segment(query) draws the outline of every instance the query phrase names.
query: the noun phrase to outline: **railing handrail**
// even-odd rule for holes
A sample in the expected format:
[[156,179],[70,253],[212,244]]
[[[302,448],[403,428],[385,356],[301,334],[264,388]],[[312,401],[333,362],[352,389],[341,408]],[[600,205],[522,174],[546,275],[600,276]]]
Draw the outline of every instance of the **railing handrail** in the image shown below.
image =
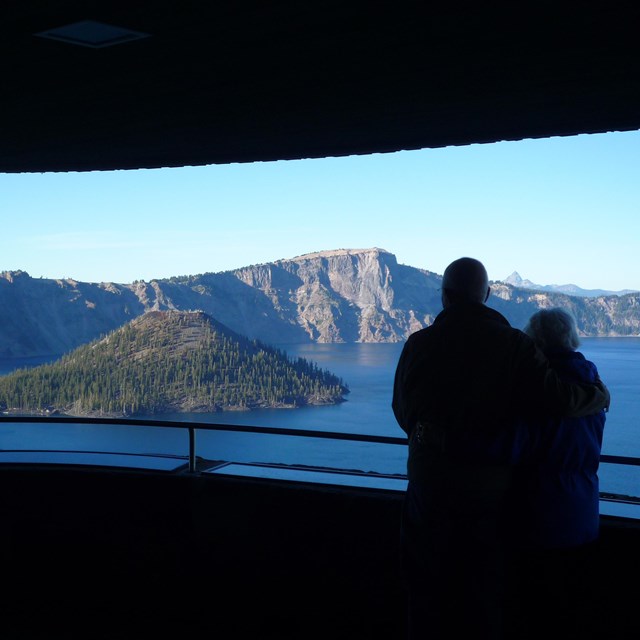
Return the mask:
[[[316,438],[398,445],[406,445],[408,441],[407,437],[384,436],[369,434],[355,434],[322,430],[298,429],[250,425],[237,425],[192,421],[180,421],[128,418],[61,416],[40,416],[12,415],[2,414],[0,418],[0,422],[45,423],[58,422],[68,424],[92,424],[146,426],[160,428],[172,428],[187,429],[189,433],[189,471],[196,472],[196,457],[195,430],[220,431],[228,431],[244,433],[259,433],[271,435],[283,435],[310,438]],[[634,466],[640,466],[640,457],[601,454],[600,459],[601,463],[607,463]]]
[[237,425],[192,421],[177,421],[124,418],[87,417],[67,416],[18,416],[0,415],[0,422],[28,422],[47,423],[58,422],[68,424],[93,424],[147,426],[165,428],[199,429],[203,430],[232,431],[247,433],[264,433],[274,435],[284,435],[370,442],[388,444],[407,444],[407,437],[382,436],[362,434],[354,434],[322,430],[298,429],[250,425]]

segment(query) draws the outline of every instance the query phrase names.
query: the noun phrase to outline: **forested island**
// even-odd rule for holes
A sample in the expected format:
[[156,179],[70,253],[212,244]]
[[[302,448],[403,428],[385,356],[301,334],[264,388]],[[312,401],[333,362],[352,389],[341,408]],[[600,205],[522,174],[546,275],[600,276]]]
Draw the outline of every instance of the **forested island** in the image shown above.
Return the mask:
[[302,358],[290,359],[284,352],[237,334],[203,312],[167,311],[150,311],[105,336],[78,348],[52,363],[29,369],[21,369],[0,378],[0,411],[20,413],[59,413],[78,416],[98,415],[115,416],[151,415],[172,412],[212,412],[340,403],[349,391],[342,379]]

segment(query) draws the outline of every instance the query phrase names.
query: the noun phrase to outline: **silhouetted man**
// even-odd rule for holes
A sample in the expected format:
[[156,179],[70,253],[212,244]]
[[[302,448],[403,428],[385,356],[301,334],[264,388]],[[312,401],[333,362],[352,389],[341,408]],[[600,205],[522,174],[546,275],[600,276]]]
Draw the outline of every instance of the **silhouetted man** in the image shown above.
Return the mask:
[[609,406],[609,393],[604,385],[574,384],[560,380],[529,336],[511,326],[503,316],[485,304],[490,294],[487,272],[481,262],[465,256],[449,264],[442,278],[442,310],[431,326],[411,334],[402,350],[395,376],[392,406],[396,419],[409,438],[408,487],[404,502],[401,536],[402,560],[408,590],[409,638],[502,638],[505,556],[502,521],[504,501],[511,477],[510,449],[517,450],[515,425],[522,416],[559,415],[575,416],[589,415]]

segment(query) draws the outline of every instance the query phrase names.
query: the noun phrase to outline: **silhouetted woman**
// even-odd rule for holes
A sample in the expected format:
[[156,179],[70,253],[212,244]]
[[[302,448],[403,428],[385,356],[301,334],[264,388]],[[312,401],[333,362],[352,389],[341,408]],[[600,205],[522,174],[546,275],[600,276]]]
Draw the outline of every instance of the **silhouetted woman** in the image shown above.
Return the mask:
[[[519,637],[543,637],[539,634],[569,638],[582,629],[582,638],[589,635],[589,616],[597,605],[597,585],[593,584],[593,550],[599,534],[599,483],[598,472],[606,413],[602,411],[593,415],[577,418],[560,418],[522,425],[526,445],[523,449],[524,455],[515,471],[512,498],[512,540],[517,550],[517,579],[520,583],[523,606],[517,615],[516,625],[524,631]],[[575,321],[571,314],[560,308],[543,309],[532,315],[524,330],[547,356],[553,368],[565,379],[577,382],[595,382],[599,376],[596,366],[577,350],[580,343]]]

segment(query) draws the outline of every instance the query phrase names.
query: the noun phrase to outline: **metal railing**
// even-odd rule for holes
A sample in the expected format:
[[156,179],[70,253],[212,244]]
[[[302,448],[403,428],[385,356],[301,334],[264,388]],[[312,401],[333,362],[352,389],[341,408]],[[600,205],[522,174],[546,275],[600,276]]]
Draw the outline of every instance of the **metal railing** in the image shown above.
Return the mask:
[[[243,425],[236,425],[200,422],[154,420],[130,418],[80,417],[64,416],[40,416],[8,415],[0,415],[0,423],[35,423],[62,424],[121,425],[144,426],[155,428],[163,428],[184,429],[188,431],[188,469],[190,473],[197,473],[197,464],[196,431],[219,431],[243,433],[258,433],[262,434],[347,441],[397,445],[407,445],[407,437],[380,436],[364,434],[355,434],[321,430],[297,429]],[[640,458],[631,456],[622,456],[602,454],[599,460],[603,463],[630,466],[640,466]],[[76,451],[64,450],[71,453]]]
[[340,432],[255,426],[251,425],[234,425],[214,423],[178,421],[172,421],[126,418],[76,417],[68,416],[35,416],[13,415],[0,415],[0,425],[4,422],[19,423],[32,423],[89,424],[146,426],[156,428],[175,428],[188,430],[189,447],[188,460],[189,472],[195,473],[197,469],[196,431],[219,431],[243,433],[255,433],[296,437],[314,438],[396,445],[407,445],[407,439],[402,437],[381,436],[358,434],[348,434]]

